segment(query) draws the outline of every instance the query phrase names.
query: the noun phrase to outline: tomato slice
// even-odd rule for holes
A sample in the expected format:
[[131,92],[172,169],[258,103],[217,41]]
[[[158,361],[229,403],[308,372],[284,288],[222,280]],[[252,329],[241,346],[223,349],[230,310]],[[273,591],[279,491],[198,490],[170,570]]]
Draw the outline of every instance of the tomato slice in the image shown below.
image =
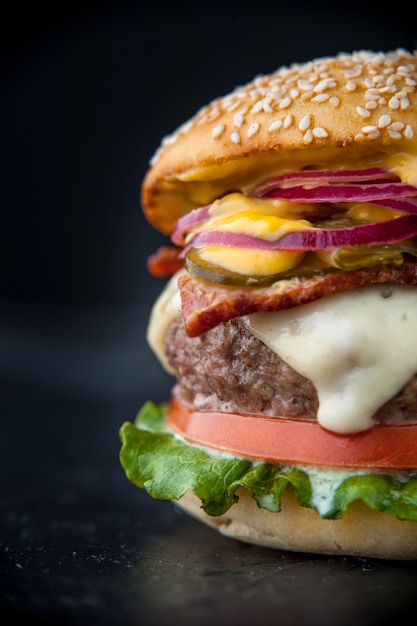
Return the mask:
[[257,460],[287,464],[310,465],[344,468],[366,468],[403,470],[417,468],[417,424],[396,426],[378,425],[363,432],[347,435],[336,434],[322,428],[317,422],[298,419],[276,418],[267,418],[250,415],[193,410],[186,407],[176,400],[172,399],[169,404],[166,415],[166,421],[168,428],[190,443]]

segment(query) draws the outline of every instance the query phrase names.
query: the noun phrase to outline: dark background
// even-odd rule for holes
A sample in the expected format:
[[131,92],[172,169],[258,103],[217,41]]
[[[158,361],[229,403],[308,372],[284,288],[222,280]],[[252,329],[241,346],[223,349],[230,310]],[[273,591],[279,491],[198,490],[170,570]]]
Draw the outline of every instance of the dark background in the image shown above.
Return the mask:
[[245,3],[216,1],[208,3],[122,2],[16,3],[0,19],[0,191],[1,195],[0,264],[0,616],[47,624],[164,624],[179,616],[178,623],[248,624],[259,618],[286,624],[382,624],[415,609],[416,564],[281,553],[229,541],[178,512],[173,505],[154,501],[128,483],[118,462],[118,429],[123,421],[133,419],[144,400],[164,401],[172,384],[144,342],[150,306],[164,283],[147,275],[146,258],[165,239],[148,226],[140,210],[140,185],[149,160],[161,140],[207,102],[260,74],[297,61],[361,49],[385,50],[416,47],[417,29],[404,7],[387,11],[378,3]]

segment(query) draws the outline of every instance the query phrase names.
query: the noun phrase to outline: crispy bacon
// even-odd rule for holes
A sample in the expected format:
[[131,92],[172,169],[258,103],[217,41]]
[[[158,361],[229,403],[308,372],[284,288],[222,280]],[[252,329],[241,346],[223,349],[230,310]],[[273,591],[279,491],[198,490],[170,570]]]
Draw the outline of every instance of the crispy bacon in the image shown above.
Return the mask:
[[171,246],[161,246],[158,250],[147,259],[147,268],[151,275],[158,278],[165,278],[170,277],[183,266],[183,259],[178,257],[180,250]]
[[393,283],[411,285],[417,285],[417,263],[408,261],[397,267],[381,266],[351,271],[339,271],[313,277],[280,281],[269,287],[258,288],[223,286],[207,283],[197,280],[187,273],[180,276],[178,283],[181,296],[183,313],[187,335],[191,337],[199,336],[222,322],[233,318],[258,312],[277,311],[309,303],[327,295],[348,291],[371,284]]

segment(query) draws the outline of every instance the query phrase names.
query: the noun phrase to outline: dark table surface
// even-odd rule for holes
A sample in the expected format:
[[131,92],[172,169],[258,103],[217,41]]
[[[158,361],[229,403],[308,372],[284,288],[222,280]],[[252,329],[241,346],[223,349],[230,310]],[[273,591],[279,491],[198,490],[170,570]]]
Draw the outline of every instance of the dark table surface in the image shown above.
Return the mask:
[[24,623],[76,625],[91,624],[252,624],[257,622],[288,624],[361,625],[382,624],[401,619],[417,608],[417,563],[290,553],[260,548],[228,539],[179,511],[172,503],[155,501],[128,482],[119,463],[119,427],[124,420],[133,418],[142,401],[165,393],[170,381],[158,377],[159,369],[141,338],[148,307],[138,305],[100,309],[94,307],[68,310],[60,307],[34,307],[30,310],[15,303],[2,307],[0,332],[2,384],[0,434],[0,469],[2,480],[0,527],[0,616],[25,618]]

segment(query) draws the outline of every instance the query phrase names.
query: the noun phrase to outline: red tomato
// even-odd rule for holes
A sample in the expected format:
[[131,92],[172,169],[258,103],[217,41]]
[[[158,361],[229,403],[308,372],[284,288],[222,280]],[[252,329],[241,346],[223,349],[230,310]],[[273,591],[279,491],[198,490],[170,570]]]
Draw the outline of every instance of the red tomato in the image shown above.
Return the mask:
[[191,443],[253,459],[288,464],[311,465],[345,468],[404,469],[417,468],[417,424],[397,426],[378,425],[363,432],[346,435],[336,434],[321,427],[317,422],[298,419],[270,418],[242,414],[200,411],[195,411],[184,406],[176,400],[171,400],[166,417],[168,427]]

